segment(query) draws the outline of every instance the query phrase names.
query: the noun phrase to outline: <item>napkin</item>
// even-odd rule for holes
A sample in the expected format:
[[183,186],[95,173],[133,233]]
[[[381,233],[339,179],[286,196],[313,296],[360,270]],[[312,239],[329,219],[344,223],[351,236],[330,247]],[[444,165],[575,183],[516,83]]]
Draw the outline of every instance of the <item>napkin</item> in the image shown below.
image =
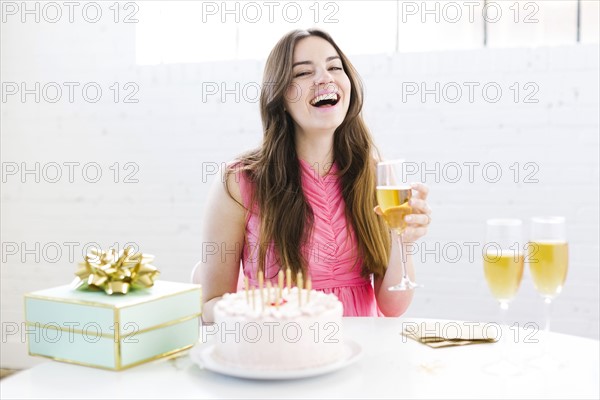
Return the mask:
[[476,322],[430,321],[425,322],[403,322],[403,328],[402,335],[426,345],[432,348],[437,348],[496,342],[498,338],[499,329],[497,324]]

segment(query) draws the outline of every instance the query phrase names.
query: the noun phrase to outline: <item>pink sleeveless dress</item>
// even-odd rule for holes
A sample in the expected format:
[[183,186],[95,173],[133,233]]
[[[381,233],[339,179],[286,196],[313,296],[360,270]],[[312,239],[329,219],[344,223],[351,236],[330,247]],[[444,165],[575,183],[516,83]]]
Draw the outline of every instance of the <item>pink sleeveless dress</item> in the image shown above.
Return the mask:
[[[308,271],[311,277],[313,289],[335,294],[344,305],[344,316],[378,316],[378,311],[371,281],[360,276],[362,259],[357,259],[357,246],[355,234],[352,226],[346,227],[345,204],[342,196],[339,178],[334,173],[339,170],[337,164],[333,165],[328,175],[321,177],[305,160],[299,160],[302,171],[302,186],[305,197],[313,211],[314,216],[313,233],[303,250],[308,260]],[[244,246],[242,252],[243,274],[248,277],[251,286],[258,286],[257,272],[258,268],[258,243],[260,218],[257,209],[247,213]],[[276,285],[279,268],[272,246],[268,250],[265,265],[265,279],[269,279]],[[243,174],[237,173],[244,206],[249,210],[253,186]],[[244,286],[241,279],[237,290]]]

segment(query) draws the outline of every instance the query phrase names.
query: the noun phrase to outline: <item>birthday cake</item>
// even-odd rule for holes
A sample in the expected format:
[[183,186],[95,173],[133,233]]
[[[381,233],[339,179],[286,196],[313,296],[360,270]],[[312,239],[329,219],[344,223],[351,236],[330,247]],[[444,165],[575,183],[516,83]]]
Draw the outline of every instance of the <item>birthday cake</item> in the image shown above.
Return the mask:
[[343,306],[335,295],[308,289],[268,287],[261,290],[248,290],[226,295],[214,306],[214,319],[220,334],[215,341],[214,356],[224,363],[235,367],[268,370],[285,370],[309,368],[325,365],[339,360],[345,357],[342,327]]

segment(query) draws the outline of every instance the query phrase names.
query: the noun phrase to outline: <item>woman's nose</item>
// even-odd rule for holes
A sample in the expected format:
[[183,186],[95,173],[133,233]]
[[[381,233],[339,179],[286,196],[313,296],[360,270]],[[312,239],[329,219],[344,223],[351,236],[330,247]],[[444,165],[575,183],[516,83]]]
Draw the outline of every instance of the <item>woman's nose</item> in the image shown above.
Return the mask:
[[325,69],[324,69],[317,73],[315,81],[315,85],[327,84],[332,82],[333,78],[329,71]]

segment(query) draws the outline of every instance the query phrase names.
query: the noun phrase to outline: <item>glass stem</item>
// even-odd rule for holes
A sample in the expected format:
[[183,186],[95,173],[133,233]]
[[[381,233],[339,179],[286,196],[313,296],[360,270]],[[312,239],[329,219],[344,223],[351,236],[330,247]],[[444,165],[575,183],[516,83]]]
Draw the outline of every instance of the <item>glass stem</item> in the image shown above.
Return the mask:
[[508,354],[510,347],[508,343],[509,338],[504,335],[508,335],[508,331],[511,329],[506,330],[505,328],[507,325],[507,312],[509,307],[508,302],[500,301],[500,324],[501,334],[500,339],[502,342],[501,346],[502,348],[501,356],[501,360],[507,361],[509,359]]
[[550,323],[550,317],[552,305],[552,300],[546,297],[544,300],[544,305],[545,325],[543,339],[544,340],[543,353],[546,357],[549,353],[549,345]]
[[545,306],[544,304],[545,314],[544,312],[545,320],[545,327],[544,329],[547,335],[550,331],[550,318],[552,302],[550,298],[545,298],[544,300]]
[[402,234],[400,231],[396,230],[396,234],[399,247],[400,256],[401,262],[402,274],[403,280],[408,280],[407,271],[405,260],[405,256],[404,252]]

